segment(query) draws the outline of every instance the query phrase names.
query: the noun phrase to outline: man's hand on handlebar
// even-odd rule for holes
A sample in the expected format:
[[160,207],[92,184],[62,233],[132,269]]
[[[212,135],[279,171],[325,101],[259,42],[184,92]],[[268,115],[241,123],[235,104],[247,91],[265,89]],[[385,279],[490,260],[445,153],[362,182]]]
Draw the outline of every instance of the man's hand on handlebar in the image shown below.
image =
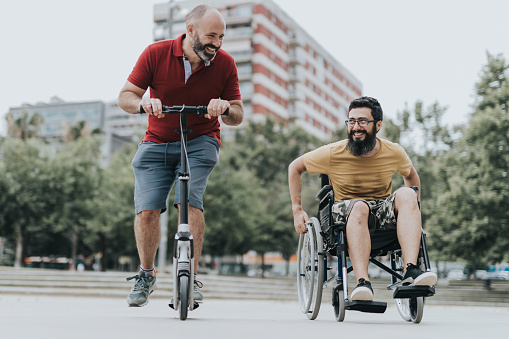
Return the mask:
[[214,116],[219,116],[224,113],[226,109],[230,108],[230,104],[228,101],[219,99],[212,99],[209,103],[207,107],[207,114],[206,114],[202,116],[208,119],[209,119]]
[[158,118],[162,118],[166,115],[162,112],[162,104],[160,100],[156,98],[145,98],[141,100],[140,105],[144,110],[147,114],[156,116]]

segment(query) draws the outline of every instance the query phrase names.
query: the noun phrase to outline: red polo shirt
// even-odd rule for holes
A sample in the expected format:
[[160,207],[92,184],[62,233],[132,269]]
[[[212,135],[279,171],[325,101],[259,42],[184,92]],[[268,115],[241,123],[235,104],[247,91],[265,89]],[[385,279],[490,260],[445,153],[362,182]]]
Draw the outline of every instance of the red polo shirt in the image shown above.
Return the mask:
[[[219,50],[209,66],[202,65],[191,74],[186,84],[183,57],[182,44],[185,34],[174,40],[166,40],[157,42],[148,46],[142,53],[127,80],[140,88],[146,89],[150,86],[150,96],[161,100],[162,104],[168,106],[179,105],[194,106],[203,105],[207,106],[210,100],[218,98],[229,101],[241,99],[238,81],[237,69],[233,58],[223,50]],[[180,129],[179,114],[168,114],[160,119],[149,115],[148,126],[143,141],[151,141],[159,143],[171,142],[180,140],[180,134],[175,133],[175,129]],[[187,118],[188,128],[193,132],[187,136],[189,140],[202,135],[214,136],[220,144],[220,124],[217,116],[208,119],[189,113]]]

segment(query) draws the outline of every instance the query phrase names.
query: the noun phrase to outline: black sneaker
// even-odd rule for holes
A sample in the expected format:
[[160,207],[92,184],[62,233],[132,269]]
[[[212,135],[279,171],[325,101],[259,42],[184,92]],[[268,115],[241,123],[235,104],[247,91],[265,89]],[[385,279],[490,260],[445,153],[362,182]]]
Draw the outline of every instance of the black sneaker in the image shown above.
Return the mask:
[[148,304],[149,300],[149,296],[157,287],[155,271],[153,275],[146,274],[142,269],[138,274],[132,277],[127,278],[128,281],[132,279],[136,279],[130,293],[127,298],[127,302],[130,307],[140,307]]
[[357,300],[358,302],[359,300],[366,301],[372,301],[374,293],[370,282],[365,280],[364,278],[360,278],[358,284],[351,294],[351,300],[353,301]]
[[402,282],[403,285],[426,286],[432,286],[436,284],[437,280],[437,275],[433,272],[429,271],[424,273],[420,268],[413,264],[407,264],[407,268],[404,276]]

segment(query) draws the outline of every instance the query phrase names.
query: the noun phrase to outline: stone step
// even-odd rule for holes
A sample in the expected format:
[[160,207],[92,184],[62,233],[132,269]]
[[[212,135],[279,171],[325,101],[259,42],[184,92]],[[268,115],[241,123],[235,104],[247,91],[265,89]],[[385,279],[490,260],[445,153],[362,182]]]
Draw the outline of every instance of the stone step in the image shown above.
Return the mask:
[[[76,272],[56,270],[27,268],[15,269],[11,267],[0,267],[0,294],[54,295],[77,296],[96,296],[120,298],[125,298],[133,283],[125,278],[136,274],[131,272]],[[272,300],[293,301],[298,300],[297,287],[297,279],[293,277],[271,277],[265,278],[241,276],[226,276],[214,274],[200,274],[198,279],[204,283],[203,292],[207,298],[213,299],[264,300]],[[433,304],[460,304],[509,306],[509,282],[501,281],[492,282],[490,290],[486,289],[482,281],[453,281],[439,280],[436,289],[436,295],[428,298],[426,302]],[[171,298],[173,287],[173,279],[171,274],[167,272],[158,272],[158,291],[153,294],[152,298]],[[390,282],[388,278],[371,279],[376,300],[393,303],[392,292],[385,289]],[[332,285],[323,290],[322,299],[323,303],[330,303],[332,290]],[[355,285],[353,277],[349,275],[349,288],[353,289]]]

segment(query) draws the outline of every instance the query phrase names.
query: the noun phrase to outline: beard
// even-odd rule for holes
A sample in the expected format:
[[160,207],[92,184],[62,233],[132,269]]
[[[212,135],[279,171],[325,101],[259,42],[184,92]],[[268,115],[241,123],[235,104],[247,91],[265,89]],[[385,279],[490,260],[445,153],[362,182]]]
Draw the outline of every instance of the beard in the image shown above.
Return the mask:
[[362,156],[367,154],[373,150],[376,145],[376,132],[375,125],[370,133],[366,131],[362,131],[365,135],[364,140],[354,140],[353,135],[354,131],[352,130],[348,135],[349,141],[348,139],[347,149],[352,155],[357,156]]
[[[191,43],[193,50],[201,60],[205,62],[209,62],[213,60],[216,56],[217,52],[220,48],[215,46],[211,44],[203,45],[199,39],[197,32],[194,38],[192,39]],[[208,47],[216,50],[213,54],[207,52],[206,49]]]

